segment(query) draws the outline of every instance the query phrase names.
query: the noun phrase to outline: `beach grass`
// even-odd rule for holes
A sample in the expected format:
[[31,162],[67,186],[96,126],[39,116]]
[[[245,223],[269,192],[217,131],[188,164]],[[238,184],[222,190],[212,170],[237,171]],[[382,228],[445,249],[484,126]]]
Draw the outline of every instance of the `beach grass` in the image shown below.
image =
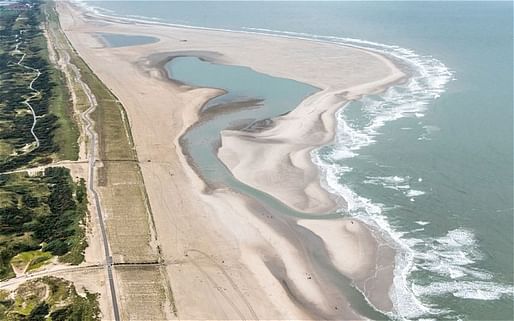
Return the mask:
[[78,158],[79,147],[78,143],[79,133],[70,101],[69,93],[67,88],[63,82],[64,76],[60,70],[52,70],[51,76],[52,80],[58,84],[52,88],[52,98],[50,102],[50,111],[58,117],[58,127],[55,132],[54,140],[59,146],[58,159],[63,160],[77,160]]
[[[150,224],[150,212],[146,197],[146,193],[131,134],[128,119],[124,109],[120,102],[73,49],[69,45],[63,34],[56,30],[58,41],[68,46],[68,51],[70,55],[70,62],[78,68],[82,80],[87,84],[97,100],[98,106],[91,116],[95,122],[94,126],[98,136],[98,151],[100,164],[97,171],[98,183],[103,206],[108,214],[107,226],[114,260],[120,260],[124,262],[157,262],[157,251],[150,246],[152,235]],[[81,111],[88,109],[87,98],[81,88],[77,92]],[[55,12],[51,8],[47,8],[47,14],[52,27],[58,27]]]
[[[69,89],[64,81],[65,77],[62,71],[55,66],[51,64],[50,72],[50,81],[55,84],[52,88],[49,110],[58,117],[58,127],[55,131],[54,141],[59,145],[59,150],[56,157],[61,160],[77,160],[79,151],[78,138],[79,140],[79,131],[76,118],[70,98]],[[46,61],[50,61],[47,43],[48,39],[42,38],[39,45],[44,50],[40,50],[40,54]],[[55,19],[52,21],[47,21],[48,15],[44,17],[46,11],[42,10],[40,20],[46,22],[48,27],[50,23],[54,23]]]
[[127,117],[123,107],[119,101],[101,81],[83,60],[76,55],[73,55],[70,61],[80,69],[83,81],[86,82],[97,99],[98,107],[92,115],[95,122],[95,129],[99,138],[99,151],[101,159],[118,160],[136,160],[136,156],[132,141]]
[[107,226],[114,259],[126,262],[153,262],[157,260],[157,253],[150,246],[151,241],[150,216],[142,177],[133,144],[127,117],[122,105],[80,57],[74,53],[71,57],[70,61],[79,68],[83,81],[88,84],[98,103],[98,107],[92,115],[99,140],[99,154],[102,165],[98,169],[98,183],[102,198],[102,202],[108,214]]
[[78,294],[77,290],[71,282],[55,277],[46,277],[28,281],[20,285],[16,290],[10,291],[2,291],[0,294],[0,320],[74,320],[93,321],[100,320],[100,312],[98,302],[98,295],[87,292],[83,294]]
[[48,262],[53,256],[50,252],[47,252],[39,250],[29,251],[20,253],[11,259],[11,263],[16,270],[23,271],[29,271],[34,270],[39,268]]
[[[81,79],[90,89],[98,104],[97,109],[90,115],[94,122],[94,129],[98,136],[98,157],[96,165],[96,178],[102,206],[106,219],[109,243],[114,263],[132,263],[155,264],[159,263],[159,253],[156,246],[150,207],[126,112],[120,101],[100,79],[70,44],[64,33],[60,29],[60,25],[54,10],[51,6],[46,6],[47,12],[54,37],[58,43],[57,46],[69,54],[70,62],[79,70]],[[165,319],[162,307],[167,305],[166,298],[172,295],[164,281],[162,267],[155,265],[133,268],[125,268],[114,265],[117,281],[120,286],[120,300],[130,300],[122,305],[122,315],[133,317],[133,313],[145,311],[145,315],[140,315],[140,319]],[[77,98],[75,108],[81,112],[89,108],[88,100],[80,83],[72,80],[72,86]]]
[[162,285],[162,277],[160,267],[156,266],[150,266],[138,269],[138,273],[134,273],[133,269],[124,267],[117,270],[119,277],[125,281],[122,284],[123,292],[129,294],[121,298],[121,304],[126,307],[122,312],[122,318],[127,319],[131,318],[135,319],[156,320],[161,320],[166,318],[162,304],[166,297],[165,291]]

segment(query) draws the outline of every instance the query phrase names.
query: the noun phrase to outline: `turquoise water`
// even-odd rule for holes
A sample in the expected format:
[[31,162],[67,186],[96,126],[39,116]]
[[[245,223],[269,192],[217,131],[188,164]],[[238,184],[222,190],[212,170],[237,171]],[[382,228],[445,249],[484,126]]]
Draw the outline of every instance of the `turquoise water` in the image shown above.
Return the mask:
[[278,78],[256,72],[247,67],[222,65],[201,60],[195,57],[180,57],[172,59],[166,66],[170,78],[190,85],[222,89],[228,93],[212,99],[207,106],[214,106],[227,101],[243,102],[256,99],[242,110],[235,109],[229,110],[220,117],[215,117],[215,121],[204,121],[190,129],[183,138],[187,146],[193,145],[194,148],[188,148],[188,152],[201,169],[205,179],[213,185],[232,180],[232,175],[216,157],[217,149],[220,145],[220,132],[225,129],[235,128],[239,129],[246,128],[257,121],[275,117],[290,111],[308,96],[318,90],[314,87],[292,80]]
[[[195,87],[205,87],[221,89],[227,92],[212,99],[204,106],[200,122],[192,126],[181,138],[181,142],[186,150],[187,155],[191,156],[194,166],[200,168],[199,172],[207,183],[213,187],[228,186],[260,200],[271,209],[286,215],[308,218],[311,216],[294,211],[272,197],[264,193],[254,189],[236,180],[227,168],[217,157],[217,151],[221,143],[220,131],[227,129],[253,130],[257,127],[263,126],[267,120],[279,116],[292,110],[305,98],[319,89],[293,80],[279,78],[256,72],[247,67],[226,65],[213,63],[194,57],[177,57],[168,62],[165,66],[170,78]],[[241,102],[244,106],[226,105],[227,102]],[[216,113],[210,113],[210,108],[217,108]],[[338,214],[327,213],[326,217],[330,217]]]
[[320,167],[328,189],[347,198],[350,204],[348,215],[356,216],[382,229],[400,251],[393,294],[399,316],[410,319],[424,318],[441,319],[512,319],[513,247],[513,95],[513,35],[512,2],[358,2],[262,2],[145,2],[144,8],[139,2],[90,2],[121,15],[140,15],[164,22],[313,38],[371,48],[395,56],[414,70],[410,83],[393,88],[381,96],[370,96],[350,104],[338,114],[339,128],[336,142],[313,153],[313,159]]
[[158,42],[159,39],[154,37],[137,35],[114,34],[110,33],[100,33],[99,35],[106,43],[110,47],[125,47],[137,45],[151,44],[152,43]]
[[[194,125],[180,138],[186,154],[191,157],[192,164],[207,183],[212,187],[230,188],[257,201],[265,210],[261,215],[288,216],[303,218],[330,219],[341,217],[336,213],[318,214],[314,215],[295,211],[269,195],[244,184],[235,179],[217,157],[217,149],[220,144],[220,131],[229,128],[235,128],[251,131],[266,124],[269,119],[291,111],[306,97],[319,89],[293,80],[279,78],[256,72],[246,67],[217,64],[194,57],[177,57],[165,65],[170,78],[192,86],[197,86],[224,89],[226,93],[209,101],[201,114],[200,122]],[[377,311],[370,305],[359,291],[352,286],[352,281],[343,276],[329,263],[327,256],[314,245],[306,242],[301,244],[314,258],[313,266],[330,280],[330,284],[340,289],[352,306],[361,315],[374,319],[388,319],[385,315]],[[232,102],[248,102],[237,108]],[[217,108],[216,113],[211,113],[212,108]]]

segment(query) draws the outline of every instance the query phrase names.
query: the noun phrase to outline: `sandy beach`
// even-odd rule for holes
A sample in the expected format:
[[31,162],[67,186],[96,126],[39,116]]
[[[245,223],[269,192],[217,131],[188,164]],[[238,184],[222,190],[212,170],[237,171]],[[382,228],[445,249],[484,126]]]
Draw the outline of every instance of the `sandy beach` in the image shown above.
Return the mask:
[[[329,194],[321,185],[318,171],[310,159],[310,150],[333,140],[336,123],[334,114],[345,102],[361,95],[380,91],[406,77],[393,63],[378,54],[358,49],[319,42],[262,35],[121,22],[88,14],[68,2],[57,2],[62,28],[78,53],[121,102],[126,110],[155,224],[158,246],[164,259],[178,319],[363,319],[340,284],[349,278],[364,292],[371,303],[382,311],[391,311],[393,306],[388,294],[392,282],[393,250],[362,222],[340,218],[328,220],[316,218],[318,214],[328,213],[345,205],[343,201]],[[178,140],[191,125],[200,119],[199,110],[208,99],[219,94],[219,90],[187,87],[168,80],[161,69],[165,59],[178,53],[197,55],[208,54],[212,60],[226,64],[246,66],[263,73],[307,83],[320,89],[287,115],[274,119],[271,128],[259,132],[223,131],[218,155],[238,180],[273,196],[293,209],[310,214],[309,220],[276,215],[258,201],[222,187],[205,193],[205,184],[189,163]],[[158,42],[144,45],[116,48],[106,47],[97,37],[98,32],[156,37]]]

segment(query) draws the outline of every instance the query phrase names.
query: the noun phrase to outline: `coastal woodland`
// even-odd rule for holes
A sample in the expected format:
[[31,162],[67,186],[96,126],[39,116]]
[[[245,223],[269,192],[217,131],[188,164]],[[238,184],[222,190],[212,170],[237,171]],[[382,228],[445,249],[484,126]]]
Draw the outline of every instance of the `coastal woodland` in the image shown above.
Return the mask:
[[[69,264],[80,264],[84,259],[84,251],[87,245],[85,238],[85,229],[87,217],[87,194],[84,180],[73,179],[68,168],[51,166],[55,160],[78,160],[78,132],[63,75],[51,62],[43,29],[44,18],[40,2],[35,0],[0,4],[0,280],[4,280],[39,270],[51,261]],[[25,282],[15,290],[8,291],[0,288],[0,320],[98,320],[98,311],[95,294],[78,295],[73,283],[60,279],[46,277]],[[23,169],[43,166],[42,170],[29,173]]]
[[0,173],[24,166],[51,163],[54,158],[76,159],[78,154],[77,138],[78,134],[76,127],[71,120],[71,112],[69,108],[69,98],[59,70],[53,67],[49,61],[46,41],[41,26],[42,17],[39,2],[31,1],[0,7],[0,153]]
[[23,271],[29,271],[38,267],[53,256],[59,256],[62,262],[77,264],[83,261],[83,252],[87,244],[84,238],[84,213],[87,207],[86,188],[83,180],[77,183],[72,180],[68,169],[60,167],[48,167],[42,174],[31,176],[24,172],[0,175],[0,278],[4,279],[14,276],[14,270]]

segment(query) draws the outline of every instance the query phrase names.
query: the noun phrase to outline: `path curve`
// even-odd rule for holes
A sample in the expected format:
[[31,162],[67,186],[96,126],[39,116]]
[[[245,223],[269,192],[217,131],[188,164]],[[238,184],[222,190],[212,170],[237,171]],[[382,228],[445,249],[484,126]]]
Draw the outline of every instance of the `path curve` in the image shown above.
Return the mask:
[[36,144],[34,148],[27,152],[30,152],[40,147],[40,141],[34,131],[35,127],[37,123],[37,116],[32,106],[29,102],[30,101],[42,93],[38,90],[34,89],[33,85],[36,80],[40,77],[41,73],[39,69],[31,67],[22,63],[26,56],[26,53],[23,53],[19,50],[20,43],[17,43],[14,52],[10,54],[14,56],[14,55],[22,53],[22,57],[19,60],[16,64],[35,73],[35,77],[31,81],[28,88],[34,92],[22,102],[22,103],[28,107],[33,117],[33,122],[30,131],[34,139]]

